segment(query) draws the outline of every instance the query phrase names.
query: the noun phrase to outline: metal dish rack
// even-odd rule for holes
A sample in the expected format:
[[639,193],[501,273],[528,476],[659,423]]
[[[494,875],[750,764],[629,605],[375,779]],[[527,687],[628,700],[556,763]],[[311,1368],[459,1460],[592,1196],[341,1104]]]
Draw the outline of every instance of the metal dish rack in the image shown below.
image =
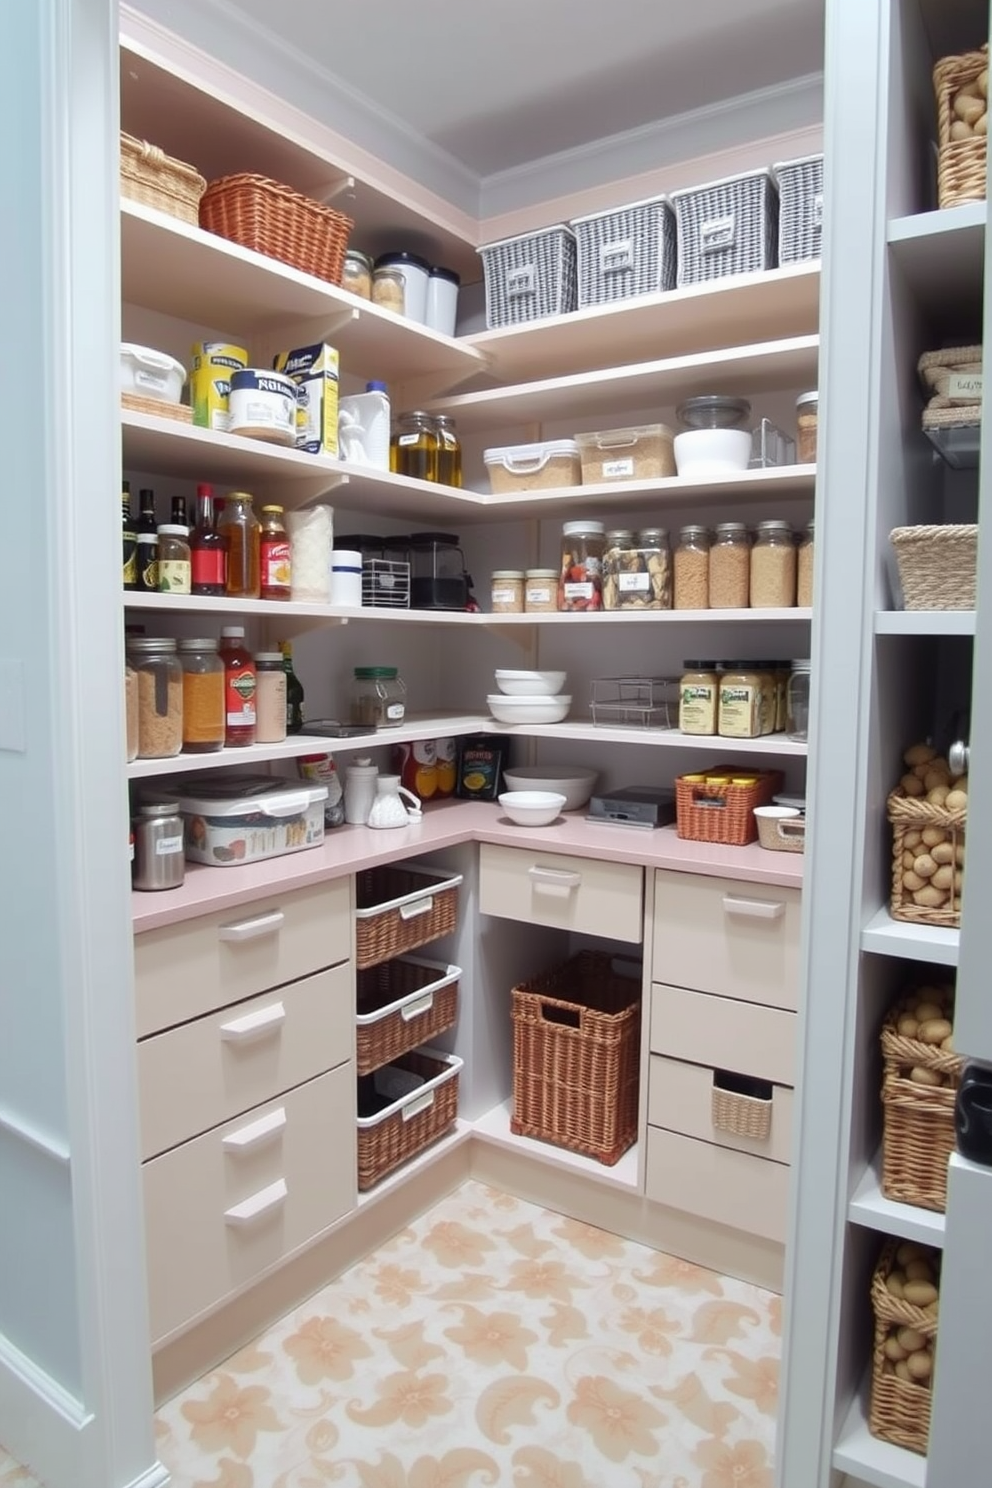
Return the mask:
[[679,728],[679,679],[670,677],[614,677],[594,680],[592,684],[591,708],[594,726],[670,730]]
[[409,608],[411,587],[409,562],[397,561],[365,556],[362,565],[362,605],[372,607]]

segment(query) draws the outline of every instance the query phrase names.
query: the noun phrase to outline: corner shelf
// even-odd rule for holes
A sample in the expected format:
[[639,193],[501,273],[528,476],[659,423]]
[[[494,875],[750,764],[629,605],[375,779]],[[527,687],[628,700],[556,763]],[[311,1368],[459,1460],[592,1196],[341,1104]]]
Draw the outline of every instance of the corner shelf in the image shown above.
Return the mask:
[[508,1150],[555,1168],[594,1175],[602,1184],[628,1192],[639,1192],[638,1169],[638,1151],[636,1143],[611,1167],[605,1167],[595,1159],[556,1145],[513,1133],[510,1126],[513,1102],[512,1097],[473,1122],[473,1137],[488,1144]]
[[848,1218],[850,1222],[882,1233],[941,1247],[944,1241],[945,1214],[890,1200],[883,1195],[880,1184],[882,1158],[880,1150],[867,1167],[848,1205]]
[[978,202],[889,220],[887,231],[890,258],[897,264],[916,302],[928,318],[973,313],[981,314],[987,210],[986,202]]
[[925,1457],[877,1439],[869,1433],[866,1409],[870,1380],[866,1380],[861,1389],[855,1396],[839,1434],[832,1456],[834,1470],[845,1473],[871,1488],[925,1488],[927,1461]]
[[952,928],[935,927],[894,920],[885,909],[880,909],[861,932],[861,950],[868,952],[956,967],[958,962],[960,931]]
[[924,636],[974,636],[976,617],[975,611],[876,611],[874,628],[876,635]]

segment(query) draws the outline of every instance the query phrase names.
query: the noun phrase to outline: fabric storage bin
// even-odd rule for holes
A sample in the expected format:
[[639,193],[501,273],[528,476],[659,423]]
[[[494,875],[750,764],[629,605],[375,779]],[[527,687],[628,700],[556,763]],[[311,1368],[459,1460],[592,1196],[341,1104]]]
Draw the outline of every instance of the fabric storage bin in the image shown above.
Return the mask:
[[906,611],[975,609],[977,586],[977,524],[946,524],[895,528],[890,534]]
[[411,951],[453,932],[456,925],[459,887],[463,877],[411,864],[381,866],[364,870],[356,874],[356,968],[362,970]]
[[[905,996],[889,1011],[881,1031],[883,1074],[881,1097],[883,1109],[883,1167],[881,1185],[885,1198],[941,1212],[946,1210],[947,1166],[955,1145],[954,1106],[964,1062],[955,1052],[899,1032],[899,1022],[924,1000],[935,1004],[950,1023],[953,1016],[953,991],[949,988],[931,988]],[[939,1077],[940,1084],[927,1084],[911,1077],[914,1071],[929,1071],[929,1078]]]
[[205,178],[191,165],[169,156],[159,147],[122,132],[120,136],[120,192],[123,197],[158,210],[195,226],[198,222],[199,203],[207,185]]
[[984,201],[986,196],[987,137],[974,132],[963,138],[954,138],[954,124],[961,122],[954,108],[955,99],[961,91],[976,92],[977,79],[988,69],[988,45],[967,54],[949,56],[938,61],[932,73],[937,113],[938,139],[938,207],[945,208],[969,202]]
[[484,266],[487,328],[494,329],[525,323],[540,317],[567,313],[576,309],[576,247],[574,234],[566,224],[559,224],[539,231],[506,239],[478,248]]
[[779,201],[771,171],[763,170],[724,179],[706,186],[678,191],[671,196],[677,215],[678,247],[677,283],[679,287],[738,274],[759,272],[776,267]]
[[640,1012],[640,963],[627,963],[637,968],[636,978],[619,974],[610,955],[586,950],[557,968],[512,989],[513,1057],[513,1111],[510,1130],[580,1152],[613,1166],[637,1139]]
[[772,169],[779,193],[778,262],[781,266],[820,258],[822,241],[824,158],[823,153],[774,165]]
[[674,212],[666,197],[661,196],[572,219],[569,225],[575,234],[577,271],[577,302],[579,308],[674,289],[676,276],[676,229]]
[[936,828],[944,833],[945,839],[954,849],[954,868],[963,874],[967,809],[952,810],[931,803],[920,797],[908,796],[901,785],[890,793],[887,802],[888,818],[893,830],[892,887],[890,911],[894,919],[916,923],[953,928],[960,927],[960,890],[953,885],[947,890],[944,904],[935,906],[918,903],[904,883],[906,842],[907,833],[914,830],[923,831]]
[[582,471],[578,443],[574,440],[555,440],[534,444],[486,449],[484,460],[493,494],[517,493],[532,490],[551,489],[581,485]]
[[395,958],[357,972],[356,1003],[356,1066],[360,1076],[372,1072],[444,1032],[456,1023],[460,968],[454,965],[410,958]]
[[589,484],[623,480],[639,480],[670,477],[676,474],[673,431],[666,424],[656,424],[580,434],[575,437],[580,454],[582,483]]
[[677,835],[682,839],[745,846],[759,837],[753,808],[770,803],[774,795],[781,791],[784,778],[781,771],[747,771],[738,766],[720,766],[715,769],[675,778]]
[[244,173],[217,178],[209,184],[199,204],[199,225],[206,230],[335,285],[340,285],[348,239],[355,223],[347,216],[264,176]]
[[[442,1137],[457,1119],[459,1079],[463,1061],[456,1056],[425,1048],[399,1056],[381,1071],[358,1078],[357,1150],[358,1188],[363,1192],[375,1186],[383,1177]],[[389,1086],[412,1085],[414,1078],[420,1083],[390,1100]]]
[[[870,1295],[874,1316],[874,1340],[868,1429],[874,1437],[922,1455],[927,1454],[931,1412],[931,1382],[923,1383],[900,1378],[884,1350],[894,1330],[909,1328],[927,1340],[928,1348],[935,1346],[938,1327],[937,1304],[918,1306],[892,1294],[886,1286],[887,1279],[897,1267],[897,1258],[903,1243],[891,1238],[886,1242],[872,1278]],[[939,1277],[940,1254],[922,1245],[910,1246],[932,1262],[934,1274]]]

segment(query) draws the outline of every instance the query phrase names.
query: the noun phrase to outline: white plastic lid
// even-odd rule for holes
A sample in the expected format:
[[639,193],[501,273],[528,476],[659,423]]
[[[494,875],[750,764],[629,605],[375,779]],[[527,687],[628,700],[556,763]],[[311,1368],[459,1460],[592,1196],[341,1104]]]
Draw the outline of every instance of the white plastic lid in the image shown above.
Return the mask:
[[328,792],[327,785],[286,783],[267,778],[240,780],[236,778],[224,784],[228,788],[221,793],[220,783],[201,778],[188,781],[187,790],[216,791],[215,795],[181,795],[179,802],[182,812],[218,818],[239,817],[255,812],[276,818],[298,815],[310,806],[327,800]]
[[812,390],[803,393],[797,397],[796,402],[797,408],[813,403],[818,403],[818,390]]
[[545,460],[555,455],[565,454],[571,456],[579,456],[579,445],[572,438],[512,447],[503,447],[488,449],[484,452],[484,460],[486,464],[511,464],[525,461]]
[[520,570],[494,570],[491,575],[492,580],[514,580],[523,579],[524,575],[524,571]]
[[121,355],[142,364],[153,367],[157,370],[179,372],[185,380],[186,370],[184,364],[169,354],[144,345],[122,342],[120,348]]
[[185,525],[179,524],[160,524],[157,529],[158,535],[179,536],[187,539],[189,530]]
[[564,523],[562,530],[565,536],[575,535],[583,532],[596,535],[605,534],[605,523],[583,520],[578,520]]
[[243,638],[245,634],[245,626],[240,626],[230,625],[221,627],[221,638]]

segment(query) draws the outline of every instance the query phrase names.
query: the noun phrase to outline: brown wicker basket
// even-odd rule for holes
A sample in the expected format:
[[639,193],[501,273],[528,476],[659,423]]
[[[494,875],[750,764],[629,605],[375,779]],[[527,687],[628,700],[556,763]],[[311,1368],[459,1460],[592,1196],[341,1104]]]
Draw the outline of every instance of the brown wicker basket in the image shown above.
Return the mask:
[[459,886],[463,877],[410,864],[381,866],[361,871],[356,875],[356,967],[361,970],[414,950],[453,932],[456,925]]
[[977,574],[977,524],[947,524],[895,528],[890,533],[903,592],[905,609],[909,611],[957,611],[974,609],[976,604]]
[[[947,1170],[949,1158],[955,1147],[954,1105],[964,1061],[957,1055],[898,1032],[898,1021],[920,997],[920,993],[903,999],[888,1013],[881,1032],[883,1071],[881,1094],[884,1117],[882,1191],[887,1198],[940,1212],[946,1209]],[[911,1069],[926,1069],[947,1078],[948,1083],[938,1087],[914,1082],[910,1077]],[[953,1009],[953,999],[945,994],[941,999],[950,1019]]]
[[199,221],[204,229],[333,284],[340,285],[348,237],[355,223],[347,216],[268,178],[252,174],[239,174],[218,178],[210,183],[200,202]]
[[911,851],[906,845],[907,832],[932,828],[942,830],[955,851],[955,867],[964,871],[964,863],[957,864],[958,848],[963,861],[967,810],[951,810],[908,795],[900,785],[889,795],[887,803],[888,819],[893,828],[892,886],[890,911],[894,919],[933,926],[955,928],[960,926],[960,891],[952,885],[943,904],[935,906],[918,903],[914,897],[914,891],[906,887],[903,877],[909,863],[904,861],[904,852]]
[[361,1114],[364,1107],[380,1104],[373,1087],[374,1075],[367,1075],[359,1083],[359,1108],[357,1141],[358,1189],[364,1192],[371,1188],[390,1172],[443,1136],[457,1118],[460,1068],[464,1062],[459,1058],[427,1048],[399,1056],[390,1066],[418,1076],[425,1082],[421,1087],[369,1114]]
[[366,1074],[392,1062],[403,1054],[434,1038],[454,1025],[457,1015],[460,968],[442,963],[399,958],[357,972],[356,1058],[358,1074]]
[[637,1138],[641,980],[619,975],[609,954],[585,950],[553,970],[512,989],[513,1053],[513,1109],[511,1131],[543,1140],[591,1156],[605,1165],[614,1165]]
[[988,66],[988,49],[987,44],[978,50],[960,55],[946,57],[937,63],[932,74],[936,101],[938,130],[938,204],[941,209],[969,202],[984,201],[986,197],[986,174],[987,140],[985,136],[975,135],[965,140],[952,140],[951,129],[956,117],[953,108],[953,98],[966,85],[974,82]]
[[711,1097],[711,1121],[715,1130],[759,1141],[766,1141],[770,1135],[773,1103],[771,1099],[763,1099],[720,1088],[714,1084]]
[[931,1407],[931,1387],[902,1379],[894,1373],[883,1350],[892,1325],[910,1327],[928,1339],[937,1338],[937,1306],[921,1308],[891,1294],[886,1287],[886,1279],[895,1266],[896,1252],[900,1242],[889,1239],[883,1249],[871,1283],[871,1298],[875,1319],[871,1393],[869,1413],[869,1430],[875,1437],[924,1455],[928,1448]]
[[194,167],[167,155],[158,147],[122,132],[120,138],[120,189],[122,196],[158,210],[191,224],[197,224],[199,203],[207,184],[205,179]]
[[[738,765],[730,766],[723,765],[705,772],[676,778],[677,835],[684,839],[742,846],[757,840],[758,831],[753,812],[755,807],[768,804],[782,788],[784,777],[781,771],[751,771]],[[753,780],[754,784],[742,785],[732,783],[734,778]],[[724,782],[718,781],[721,776],[732,777]]]

